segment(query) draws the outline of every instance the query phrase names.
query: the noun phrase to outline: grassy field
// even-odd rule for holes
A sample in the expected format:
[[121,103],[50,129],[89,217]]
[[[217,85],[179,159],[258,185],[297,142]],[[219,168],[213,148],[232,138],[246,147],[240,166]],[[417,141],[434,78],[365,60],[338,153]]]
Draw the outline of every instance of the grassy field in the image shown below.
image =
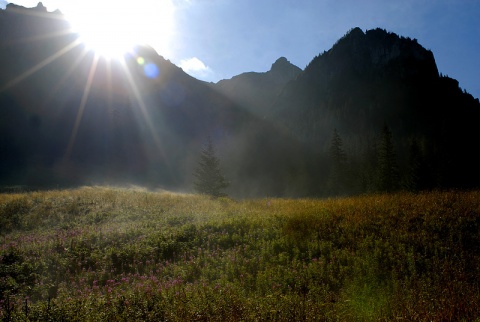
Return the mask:
[[19,194],[0,194],[0,318],[6,321],[365,321],[472,321],[480,319],[480,192],[439,192],[412,194],[378,195],[330,200],[299,200],[267,199],[239,201],[198,196],[98,187]]

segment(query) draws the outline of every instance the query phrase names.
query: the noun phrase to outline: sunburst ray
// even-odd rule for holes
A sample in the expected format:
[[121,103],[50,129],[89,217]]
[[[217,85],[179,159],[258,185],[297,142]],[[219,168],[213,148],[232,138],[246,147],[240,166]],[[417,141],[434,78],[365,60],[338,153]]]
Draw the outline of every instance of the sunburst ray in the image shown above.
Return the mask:
[[82,43],[77,39],[72,42],[55,53],[46,58],[37,64],[21,74],[12,80],[6,83],[3,88],[0,89],[0,93],[1,92],[19,83],[40,70],[46,66],[50,64],[60,57],[64,55],[71,50],[76,47]]
[[66,161],[68,161],[71,155],[81,121],[90,92],[95,74],[99,58],[99,56],[95,54],[89,73],[80,104],[78,110],[74,125],[65,154],[64,159]]

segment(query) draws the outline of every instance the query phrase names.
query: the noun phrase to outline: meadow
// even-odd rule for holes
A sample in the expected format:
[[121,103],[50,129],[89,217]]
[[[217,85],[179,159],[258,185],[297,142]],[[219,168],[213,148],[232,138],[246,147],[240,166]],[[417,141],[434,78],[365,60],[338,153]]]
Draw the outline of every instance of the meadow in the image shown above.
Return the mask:
[[273,199],[241,200],[107,187],[84,187],[71,190],[0,194],[0,318],[4,321],[390,321],[474,321],[480,319],[480,191],[427,192],[418,194],[403,193],[332,199]]

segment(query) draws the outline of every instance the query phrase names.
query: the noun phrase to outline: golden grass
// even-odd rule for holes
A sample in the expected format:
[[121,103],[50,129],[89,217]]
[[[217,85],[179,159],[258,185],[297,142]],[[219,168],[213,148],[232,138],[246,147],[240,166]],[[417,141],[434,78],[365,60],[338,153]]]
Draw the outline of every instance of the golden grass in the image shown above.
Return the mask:
[[189,320],[279,320],[356,320],[474,320],[480,317],[480,264],[480,191],[463,192],[459,191],[387,194],[335,199],[276,199],[236,200],[162,191],[153,192],[142,188],[82,187],[77,189],[44,191],[0,195],[0,318],[27,320],[124,320],[128,319],[155,321],[165,319],[176,321]]

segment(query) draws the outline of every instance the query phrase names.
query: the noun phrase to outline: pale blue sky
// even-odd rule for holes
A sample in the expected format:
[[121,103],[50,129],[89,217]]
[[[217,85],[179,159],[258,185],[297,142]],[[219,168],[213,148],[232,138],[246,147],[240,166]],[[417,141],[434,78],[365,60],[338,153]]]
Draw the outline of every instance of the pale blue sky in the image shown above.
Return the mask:
[[[195,77],[209,81],[216,81],[249,71],[267,71],[277,58],[284,56],[302,69],[317,55],[328,49],[351,28],[359,27],[364,30],[379,27],[406,37],[417,38],[420,44],[433,51],[440,72],[459,80],[460,86],[476,97],[480,97],[480,0],[171,0],[175,6],[174,17],[175,27],[168,55],[163,53],[166,58],[187,70]],[[68,0],[43,0],[49,11],[55,10]],[[27,6],[36,6],[37,0],[20,0],[12,2]],[[120,5],[121,1],[114,1],[115,5]],[[132,4],[136,2],[124,1]]]

